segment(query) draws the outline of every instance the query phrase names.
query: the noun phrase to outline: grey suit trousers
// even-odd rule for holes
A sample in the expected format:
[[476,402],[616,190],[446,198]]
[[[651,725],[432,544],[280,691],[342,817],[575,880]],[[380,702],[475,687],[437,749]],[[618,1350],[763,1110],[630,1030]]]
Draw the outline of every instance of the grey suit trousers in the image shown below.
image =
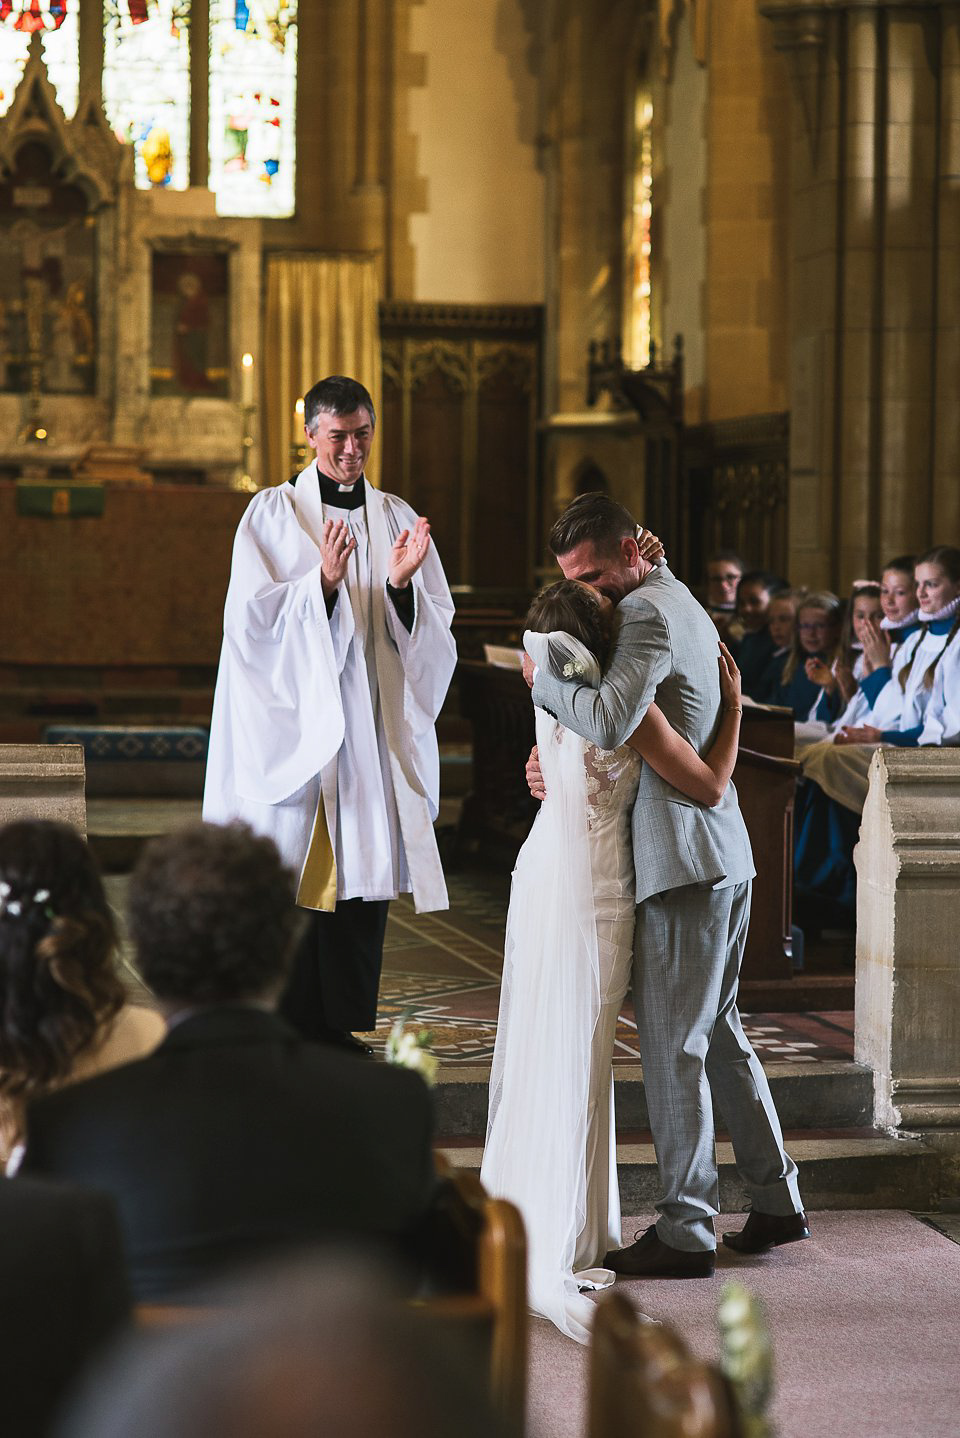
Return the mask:
[[739,973],[749,920],[751,886],[748,882],[718,890],[690,884],[649,897],[637,907],[633,992],[648,1109],[662,1187],[656,1232],[662,1241],[679,1250],[702,1250],[716,1247],[713,1219],[719,1211],[713,1099],[731,1137],[738,1171],[756,1210],[781,1216],[801,1210],[796,1167],[784,1150],[782,1132],[765,1074],[743,1031],[736,1003]]

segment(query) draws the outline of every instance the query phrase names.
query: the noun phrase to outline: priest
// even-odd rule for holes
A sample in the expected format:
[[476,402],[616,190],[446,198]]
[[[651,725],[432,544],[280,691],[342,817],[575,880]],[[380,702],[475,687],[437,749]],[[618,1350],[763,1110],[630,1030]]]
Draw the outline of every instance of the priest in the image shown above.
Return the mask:
[[369,1053],[354,1033],[374,1028],[389,899],[411,891],[417,912],[445,909],[449,903],[433,829],[439,798],[439,762],[435,724],[456,664],[452,598],[425,519],[402,500],[377,490],[363,477],[377,422],[370,394],[357,380],[334,375],[316,383],[304,398],[305,434],[317,459],[293,479],[253,497],[237,530],[224,618],[224,637],[212,717],[203,817],[219,824],[238,817],[274,840],[298,878],[297,901],[308,917],[280,1012],[306,1037]]

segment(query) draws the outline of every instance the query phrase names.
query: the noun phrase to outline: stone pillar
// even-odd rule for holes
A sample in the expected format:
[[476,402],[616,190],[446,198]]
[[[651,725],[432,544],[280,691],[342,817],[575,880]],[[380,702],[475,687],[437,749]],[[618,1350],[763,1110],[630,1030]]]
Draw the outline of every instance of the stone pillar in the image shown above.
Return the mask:
[[960,1141],[960,947],[957,940],[960,912],[960,749],[892,749],[878,750],[873,760],[859,843],[855,853],[858,881],[855,1023],[855,1058],[875,1071],[875,1123],[941,1140],[947,1146]]
[[960,426],[957,422],[956,400],[960,390],[960,188],[960,4],[948,4],[941,11],[941,99],[937,201],[938,209],[938,263],[935,310],[935,385],[934,460],[932,520],[934,535],[960,536]]
[[80,744],[46,745],[0,744],[0,826],[21,819],[50,819],[70,824],[85,837],[86,827],[84,750]]
[[960,451],[954,404],[960,372],[958,333],[960,214],[956,193],[960,146],[960,7],[955,3],[898,4],[883,0],[761,0],[760,10],[774,22],[776,45],[788,54],[794,100],[791,193],[791,463],[789,572],[793,580],[846,591],[854,577],[878,573],[882,561],[898,552],[922,550],[954,533],[960,516],[956,477]]

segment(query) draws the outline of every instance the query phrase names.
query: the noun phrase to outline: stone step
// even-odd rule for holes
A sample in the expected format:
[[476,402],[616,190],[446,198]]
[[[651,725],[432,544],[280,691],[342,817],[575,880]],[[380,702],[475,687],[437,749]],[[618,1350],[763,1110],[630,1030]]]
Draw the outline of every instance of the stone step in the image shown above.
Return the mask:
[[[878,1136],[788,1139],[788,1150],[798,1166],[801,1193],[807,1209],[917,1209],[936,1205],[939,1195],[941,1157],[918,1141]],[[660,1192],[654,1149],[651,1143],[618,1143],[617,1156],[622,1210],[625,1216],[651,1212]],[[749,1200],[734,1167],[732,1146],[727,1142],[717,1144],[720,1180],[720,1207],[723,1212],[735,1212],[747,1206]],[[482,1156],[482,1146],[437,1146],[452,1167],[478,1172]]]
[[[806,1129],[861,1128],[872,1124],[873,1078],[870,1070],[856,1063],[839,1061],[805,1064],[781,1062],[764,1065],[783,1127],[788,1130]],[[481,1143],[486,1127],[489,1066],[441,1068],[435,1093],[438,1133],[451,1138],[474,1137]],[[615,1094],[618,1129],[643,1130],[650,1127],[640,1064],[615,1064]]]

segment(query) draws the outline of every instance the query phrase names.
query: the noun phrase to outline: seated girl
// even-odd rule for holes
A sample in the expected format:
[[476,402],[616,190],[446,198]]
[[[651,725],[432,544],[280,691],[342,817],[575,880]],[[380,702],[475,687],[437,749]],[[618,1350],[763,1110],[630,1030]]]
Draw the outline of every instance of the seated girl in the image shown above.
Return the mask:
[[826,726],[837,717],[843,707],[839,685],[830,692],[824,688],[824,675],[831,674],[838,653],[843,606],[837,596],[827,591],[806,593],[798,605],[793,644],[784,664],[779,683],[771,684],[765,696],[765,702],[791,708],[797,722],[818,721]]

